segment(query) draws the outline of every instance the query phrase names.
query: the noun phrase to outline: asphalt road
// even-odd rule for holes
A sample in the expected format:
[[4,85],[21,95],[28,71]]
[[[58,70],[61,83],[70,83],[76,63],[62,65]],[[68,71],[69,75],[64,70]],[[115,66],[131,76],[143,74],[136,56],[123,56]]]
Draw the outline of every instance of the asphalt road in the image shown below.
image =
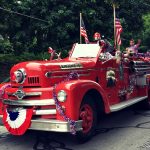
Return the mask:
[[136,112],[133,108],[129,108],[122,111],[114,113],[110,115],[105,116],[101,121],[97,130],[94,137],[91,140],[84,144],[78,144],[74,137],[69,134],[55,133],[42,132],[32,131],[28,131],[25,135],[21,136],[13,136],[8,133],[5,129],[5,128],[1,126],[0,129],[0,150],[56,150],[150,150],[150,111],[136,110]]

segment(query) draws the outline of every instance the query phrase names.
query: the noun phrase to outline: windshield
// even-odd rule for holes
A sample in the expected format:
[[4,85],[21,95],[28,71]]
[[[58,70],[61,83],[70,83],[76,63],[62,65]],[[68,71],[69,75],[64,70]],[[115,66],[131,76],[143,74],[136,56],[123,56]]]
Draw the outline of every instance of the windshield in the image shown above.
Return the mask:
[[76,44],[72,53],[71,58],[82,58],[80,57],[85,58],[83,57],[87,58],[88,57],[90,58],[93,57],[91,58],[95,57],[93,58],[97,57],[98,53],[100,49],[100,46],[97,44]]

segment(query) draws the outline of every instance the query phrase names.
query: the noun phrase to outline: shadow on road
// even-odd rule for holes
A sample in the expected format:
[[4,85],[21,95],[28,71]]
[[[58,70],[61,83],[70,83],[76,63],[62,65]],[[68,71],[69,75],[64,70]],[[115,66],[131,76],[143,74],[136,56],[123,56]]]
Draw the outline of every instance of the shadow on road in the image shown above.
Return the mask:
[[[44,132],[40,131],[28,131],[25,135],[21,136],[13,136],[7,133],[1,133],[0,131],[0,149],[7,150],[5,149],[24,150],[30,149],[33,150],[74,150],[78,149],[85,150],[83,149],[90,150],[99,150],[100,147],[101,149],[102,150],[112,149],[110,145],[116,141],[115,145],[117,144],[118,148],[116,148],[116,150],[120,148],[122,149],[123,148],[119,147],[118,140],[122,140],[122,135],[127,136],[134,128],[134,132],[136,131],[139,134],[140,131],[137,130],[141,129],[148,130],[149,133],[150,131],[150,111],[133,111],[132,107],[128,108],[119,112],[110,114],[111,115],[105,115],[102,119],[101,117],[99,125],[95,133],[95,135],[91,141],[81,145],[79,145],[75,139],[75,137],[69,134],[63,133]],[[105,145],[104,149],[101,148],[100,145]],[[132,133],[132,134],[136,134],[137,133]],[[130,143],[130,139],[128,142]],[[108,143],[108,147],[106,147],[107,145]],[[96,146],[99,145],[99,147]],[[129,129],[129,133],[128,132]]]

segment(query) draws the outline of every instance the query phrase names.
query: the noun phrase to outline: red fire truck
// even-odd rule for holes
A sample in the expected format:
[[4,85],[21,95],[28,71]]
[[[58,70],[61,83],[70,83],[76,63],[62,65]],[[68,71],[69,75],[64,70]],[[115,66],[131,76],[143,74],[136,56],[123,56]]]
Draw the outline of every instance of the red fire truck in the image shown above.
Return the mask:
[[74,44],[68,58],[62,59],[23,62],[13,66],[10,72],[10,83],[5,83],[0,85],[0,94],[1,98],[0,105],[0,113],[3,124],[12,135],[23,135],[28,129],[37,130],[61,132],[70,132],[75,135],[82,141],[88,140],[93,134],[96,128],[97,123],[103,113],[107,114],[113,112],[118,111],[141,101],[149,107],[150,93],[149,83],[150,62],[145,60],[142,56],[129,56],[127,57],[121,56],[119,64],[116,60],[116,56],[108,52],[103,52],[99,44]]

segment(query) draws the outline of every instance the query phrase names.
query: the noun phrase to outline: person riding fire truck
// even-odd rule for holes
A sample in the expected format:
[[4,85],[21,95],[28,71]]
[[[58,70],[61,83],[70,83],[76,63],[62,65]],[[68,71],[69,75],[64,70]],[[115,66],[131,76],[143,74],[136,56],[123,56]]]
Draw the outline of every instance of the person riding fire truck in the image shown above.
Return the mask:
[[101,38],[101,34],[97,32],[95,32],[93,38],[94,38],[94,42],[100,45],[101,49],[101,51],[100,58],[105,60],[106,59],[107,60],[113,58],[114,53],[114,49],[109,42],[105,39],[103,39]]

